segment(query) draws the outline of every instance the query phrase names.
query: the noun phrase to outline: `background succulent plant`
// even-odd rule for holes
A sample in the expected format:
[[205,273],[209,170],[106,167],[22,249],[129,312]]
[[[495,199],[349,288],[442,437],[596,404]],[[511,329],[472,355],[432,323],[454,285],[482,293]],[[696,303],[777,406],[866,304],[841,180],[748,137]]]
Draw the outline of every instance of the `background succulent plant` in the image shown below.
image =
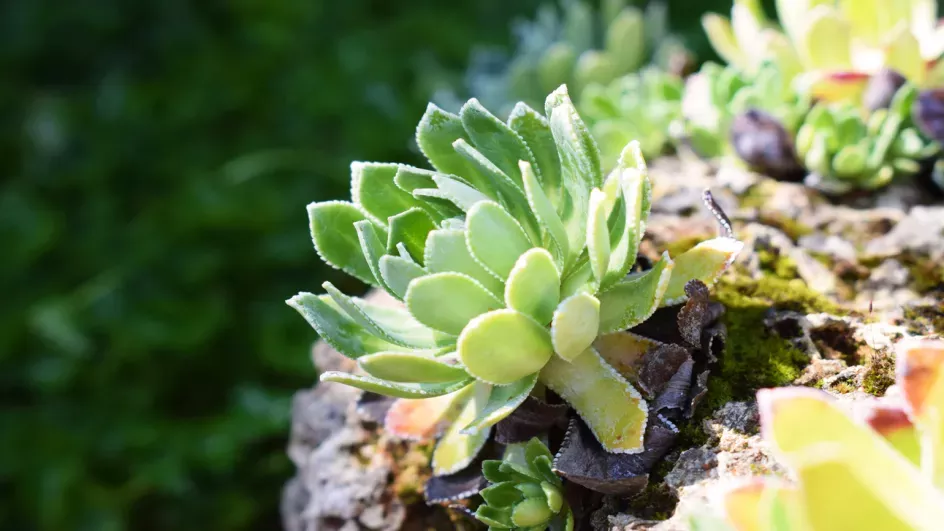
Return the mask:
[[886,68],[894,69],[917,86],[935,86],[941,82],[944,69],[939,60],[944,48],[944,33],[937,25],[937,3],[933,0],[777,0],[776,7],[782,29],[767,19],[758,0],[735,0],[730,20],[712,13],[703,17],[703,24],[714,48],[727,62],[749,72],[756,70],[763,61],[775,61],[789,82],[795,80],[810,91],[811,96],[827,101],[843,101],[860,104],[869,77]]
[[730,526],[737,531],[772,528],[788,531],[803,531],[815,529],[846,529],[936,529],[944,519],[944,436],[941,429],[944,419],[944,341],[923,339],[907,341],[898,347],[896,385],[900,396],[873,401],[861,414],[863,422],[859,422],[844,411],[825,393],[805,388],[786,388],[763,390],[758,393],[763,435],[773,446],[781,462],[789,467],[797,482],[758,478],[733,489],[723,497],[723,508]]
[[640,72],[618,78],[607,84],[592,84],[583,91],[578,104],[581,114],[587,121],[594,137],[599,144],[605,160],[616,160],[620,152],[628,142],[638,139],[642,153],[648,158],[660,156],[673,147],[672,131],[679,123],[681,116],[682,80],[675,75],[652,68],[647,68]]
[[356,360],[365,374],[323,373],[322,381],[345,383],[368,391],[401,398],[386,415],[388,426],[405,417],[419,418],[400,434],[422,436],[448,425],[432,456],[434,475],[451,474],[468,465],[487,441],[492,426],[513,412],[535,389],[549,388],[577,411],[606,452],[642,453],[648,409],[642,395],[591,346],[598,338],[641,324],[661,306],[685,301],[690,280],[711,284],[732,261],[742,244],[729,236],[703,242],[673,260],[666,252],[650,270],[631,272],[649,213],[651,184],[637,143],[628,144],[610,175],[604,179],[598,147],[571,102],[565,86],[546,98],[545,116],[520,103],[505,124],[471,99],[456,116],[430,104],[417,130],[416,141],[435,171],[395,164],[359,163],[352,164],[352,202],[313,203],[308,209],[315,248],[327,263],[404,301],[402,307],[384,308],[347,295],[325,282],[326,295],[300,294],[289,301],[332,347]]

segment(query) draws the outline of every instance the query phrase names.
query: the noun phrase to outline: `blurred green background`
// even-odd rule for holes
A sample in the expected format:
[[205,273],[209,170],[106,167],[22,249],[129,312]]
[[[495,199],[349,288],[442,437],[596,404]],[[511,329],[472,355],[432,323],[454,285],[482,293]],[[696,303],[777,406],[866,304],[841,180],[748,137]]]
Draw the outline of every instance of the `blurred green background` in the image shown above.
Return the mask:
[[[0,528],[14,530],[277,529],[280,488],[293,471],[285,454],[292,393],[316,380],[307,349],[316,335],[282,300],[301,290],[317,290],[325,278],[354,293],[362,288],[322,266],[311,247],[304,207],[308,202],[346,196],[351,159],[422,163],[410,144],[413,129],[435,88],[459,83],[473,45],[511,46],[511,20],[533,14],[539,1],[318,0],[90,0],[83,2],[11,0],[0,5],[0,166],[5,176],[0,184],[0,394]],[[728,1],[692,2],[669,2],[674,24],[701,57],[707,56],[697,17],[707,9],[727,10]]]

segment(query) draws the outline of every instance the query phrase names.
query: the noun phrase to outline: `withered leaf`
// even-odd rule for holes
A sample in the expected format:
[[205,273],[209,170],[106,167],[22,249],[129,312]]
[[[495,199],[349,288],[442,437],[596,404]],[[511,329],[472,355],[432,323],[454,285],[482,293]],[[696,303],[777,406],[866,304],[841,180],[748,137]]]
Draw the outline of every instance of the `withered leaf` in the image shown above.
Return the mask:
[[536,436],[544,434],[553,427],[566,425],[567,419],[568,405],[562,403],[558,404],[550,404],[530,395],[514,412],[496,425],[495,440],[502,444],[511,444],[525,442]]

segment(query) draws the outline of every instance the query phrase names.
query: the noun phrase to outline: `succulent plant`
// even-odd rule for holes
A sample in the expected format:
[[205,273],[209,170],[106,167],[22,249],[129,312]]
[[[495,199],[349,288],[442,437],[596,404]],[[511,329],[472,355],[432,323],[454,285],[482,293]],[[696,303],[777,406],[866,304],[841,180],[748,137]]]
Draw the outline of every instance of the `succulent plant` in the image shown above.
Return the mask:
[[921,163],[939,153],[939,145],[926,138],[912,120],[912,110],[918,91],[909,83],[898,89],[887,109],[879,108],[864,118],[861,109],[851,104],[836,104],[820,103],[814,106],[803,122],[796,137],[797,152],[809,172],[806,180],[807,184],[830,193],[844,193],[854,189],[875,189],[886,185],[897,176],[915,175],[923,168]]
[[715,50],[729,63],[749,73],[754,71],[765,61],[775,61],[788,83],[796,82],[807,89],[812,97],[826,101],[842,101],[860,104],[869,78],[884,69],[894,69],[917,86],[934,86],[944,81],[944,65],[939,60],[944,50],[944,32],[937,24],[937,4],[935,0],[778,0],[776,4],[782,30],[766,18],[758,0],[735,0],[730,19],[714,14],[705,15],[703,25]]
[[362,374],[322,373],[322,382],[338,382],[398,399],[386,413],[386,427],[402,436],[427,437],[442,434],[431,456],[434,476],[449,475],[469,465],[487,441],[491,428],[536,393],[549,389],[575,409],[606,452],[633,454],[642,452],[649,408],[637,389],[592,346],[598,339],[641,324],[662,306],[687,301],[693,280],[710,285],[731,262],[742,244],[728,235],[701,243],[673,260],[666,252],[648,271],[632,271],[649,212],[651,184],[637,143],[629,143],[607,178],[602,172],[599,150],[563,86],[546,98],[545,116],[520,103],[505,124],[471,99],[456,116],[430,104],[417,129],[416,140],[434,171],[397,164],[359,163],[352,164],[352,202],[313,203],[308,209],[314,245],[325,262],[403,301],[400,307],[382,307],[345,294],[327,282],[324,295],[300,294],[288,301],[334,348],[356,360]]
[[617,160],[619,153],[628,142],[638,138],[643,155],[647,157],[657,157],[673,147],[671,132],[677,126],[681,118],[682,81],[679,77],[653,68],[646,68],[640,72],[621,77],[608,84],[592,84],[584,90],[578,103],[581,114],[588,122],[592,134],[599,144],[605,160]]
[[[543,103],[544,96],[562,84],[568,84],[576,101],[585,87],[594,83],[607,84],[616,78],[635,71],[653,57],[668,67],[686,62],[691,56],[678,41],[667,36],[665,3],[653,2],[644,12],[625,0],[605,0],[597,11],[586,0],[561,0],[559,9],[550,2],[542,5],[535,20],[521,22],[515,28],[518,44],[513,57],[507,61],[487,51],[481,50],[474,55],[467,76],[468,92],[504,117],[518,100],[537,108]],[[459,103],[456,97],[448,98]]]
[[532,438],[530,442],[508,445],[502,460],[485,460],[482,465],[483,475],[490,485],[479,493],[485,502],[476,509],[475,517],[493,529],[506,529],[543,530],[548,528],[572,531],[574,527],[573,514],[564,497],[562,480],[552,469],[553,456],[545,445],[537,438]]
[[779,460],[791,470],[795,483],[759,477],[737,486],[723,496],[723,509],[730,527],[738,531],[769,529],[792,531],[831,529],[938,530],[944,519],[944,347],[941,340],[913,339],[898,345],[896,384],[900,397],[883,399],[864,405],[858,419],[850,416],[827,393],[807,388],[783,388],[758,391],[763,437],[772,445]]

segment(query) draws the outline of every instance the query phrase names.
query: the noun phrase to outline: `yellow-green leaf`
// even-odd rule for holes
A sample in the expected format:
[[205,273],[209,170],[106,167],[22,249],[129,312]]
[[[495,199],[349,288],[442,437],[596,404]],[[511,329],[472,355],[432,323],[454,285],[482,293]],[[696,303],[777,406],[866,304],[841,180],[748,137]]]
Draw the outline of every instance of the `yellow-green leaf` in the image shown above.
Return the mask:
[[557,355],[566,360],[571,361],[584,353],[596,338],[600,324],[600,302],[592,294],[581,292],[574,295],[561,302],[554,313],[551,329],[552,344]]
[[454,335],[459,335],[472,318],[502,307],[502,302],[477,281],[466,275],[450,272],[430,274],[416,279],[409,284],[405,298],[405,302],[411,314],[420,322],[433,329]]
[[660,260],[648,271],[631,275],[608,290],[599,295],[600,305],[600,321],[599,334],[604,335],[629,328],[648,319],[660,305],[669,283],[675,265],[666,251]]
[[486,268],[502,280],[506,279],[520,256],[533,246],[518,222],[497,203],[484,201],[476,204],[470,209],[466,220],[467,226],[466,237],[468,247],[474,257]]
[[663,305],[677,304],[685,300],[684,286],[691,280],[698,280],[709,286],[713,285],[725,270],[732,264],[743,247],[743,242],[730,238],[722,237],[702,242],[674,259],[674,266],[668,286],[663,297]]
[[550,335],[546,329],[528,316],[514,310],[504,309],[494,311],[478,316],[469,323],[459,336],[457,347],[460,359],[470,374],[485,382],[500,385],[508,385],[526,376],[539,371],[553,354]]
[[504,288],[504,300],[507,307],[518,311],[531,317],[540,324],[546,324],[550,322],[560,299],[560,275],[552,257],[548,251],[542,248],[533,248],[521,255],[509,275]]

